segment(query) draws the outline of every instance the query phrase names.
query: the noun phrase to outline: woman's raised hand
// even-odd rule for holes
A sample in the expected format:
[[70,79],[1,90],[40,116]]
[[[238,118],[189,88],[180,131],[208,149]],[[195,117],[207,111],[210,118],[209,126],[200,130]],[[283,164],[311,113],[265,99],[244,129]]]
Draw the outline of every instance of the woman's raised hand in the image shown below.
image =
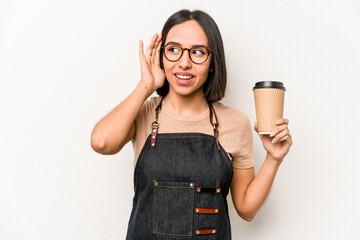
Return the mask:
[[164,84],[165,79],[165,75],[164,71],[160,67],[160,55],[161,41],[162,35],[154,34],[149,44],[146,49],[146,54],[144,54],[143,45],[142,39],[139,43],[139,50],[141,70],[141,78],[140,82],[142,82],[149,86],[152,91],[154,91],[159,88]]
[[[259,136],[262,141],[264,147],[267,152],[273,159],[279,161],[280,163],[287,154],[293,142],[292,137],[289,131],[288,126],[289,120],[284,118],[276,120],[276,124],[277,126],[270,135],[263,135],[259,134]],[[258,133],[257,121],[254,125],[254,130]]]

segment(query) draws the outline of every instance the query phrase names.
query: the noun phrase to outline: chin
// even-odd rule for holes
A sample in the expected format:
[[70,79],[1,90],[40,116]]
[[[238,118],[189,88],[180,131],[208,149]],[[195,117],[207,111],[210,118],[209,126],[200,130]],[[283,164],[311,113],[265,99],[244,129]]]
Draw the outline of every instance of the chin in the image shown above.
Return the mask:
[[203,90],[201,88],[197,89],[192,88],[194,87],[186,86],[187,87],[181,86],[177,86],[174,88],[172,88],[172,90],[176,95],[187,96],[192,96],[197,94],[201,91]]

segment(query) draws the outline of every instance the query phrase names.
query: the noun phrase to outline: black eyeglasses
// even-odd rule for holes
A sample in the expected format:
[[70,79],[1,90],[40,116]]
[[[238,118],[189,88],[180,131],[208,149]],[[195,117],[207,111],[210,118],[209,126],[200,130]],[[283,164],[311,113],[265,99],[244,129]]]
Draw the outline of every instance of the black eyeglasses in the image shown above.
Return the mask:
[[205,62],[212,53],[206,46],[201,45],[192,47],[193,48],[182,48],[181,44],[171,43],[167,43],[163,48],[165,57],[170,61],[174,62],[178,61],[186,50],[189,52],[189,57],[192,62],[196,64],[200,64]]

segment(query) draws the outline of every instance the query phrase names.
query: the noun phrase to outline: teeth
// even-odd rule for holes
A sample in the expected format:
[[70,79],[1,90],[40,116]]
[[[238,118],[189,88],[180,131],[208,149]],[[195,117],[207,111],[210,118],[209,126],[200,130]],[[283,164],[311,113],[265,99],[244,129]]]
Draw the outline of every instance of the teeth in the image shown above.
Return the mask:
[[177,75],[175,76],[181,79],[189,79],[192,77],[190,76]]

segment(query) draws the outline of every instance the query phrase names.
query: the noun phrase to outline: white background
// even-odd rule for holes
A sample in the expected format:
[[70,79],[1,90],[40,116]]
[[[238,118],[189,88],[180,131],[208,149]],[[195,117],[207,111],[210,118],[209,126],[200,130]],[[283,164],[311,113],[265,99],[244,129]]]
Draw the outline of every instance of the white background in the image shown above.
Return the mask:
[[[0,212],[0,240],[76,240],[112,240],[125,238],[133,198],[133,154],[130,143],[120,153],[110,156],[99,155],[90,147],[90,134],[95,124],[125,98],[135,87],[139,79],[138,40],[143,39],[146,45],[153,34],[160,31],[167,18],[176,11],[184,8],[205,10],[216,20],[224,40],[229,79],[227,95],[223,102],[244,111],[253,123],[255,119],[252,86],[258,80],[280,80],[286,84],[285,111],[284,116],[290,119],[289,126],[294,142],[278,173],[268,199],[254,220],[249,223],[238,217],[229,197],[230,212],[234,239],[302,239],[360,239],[359,226],[360,209],[359,182],[359,95],[360,65],[359,0],[311,0],[291,1],[287,0],[193,1],[114,1],[65,0],[59,1],[35,0],[0,0],[0,7]],[[257,172],[266,154],[260,140],[254,131],[254,148]]]

